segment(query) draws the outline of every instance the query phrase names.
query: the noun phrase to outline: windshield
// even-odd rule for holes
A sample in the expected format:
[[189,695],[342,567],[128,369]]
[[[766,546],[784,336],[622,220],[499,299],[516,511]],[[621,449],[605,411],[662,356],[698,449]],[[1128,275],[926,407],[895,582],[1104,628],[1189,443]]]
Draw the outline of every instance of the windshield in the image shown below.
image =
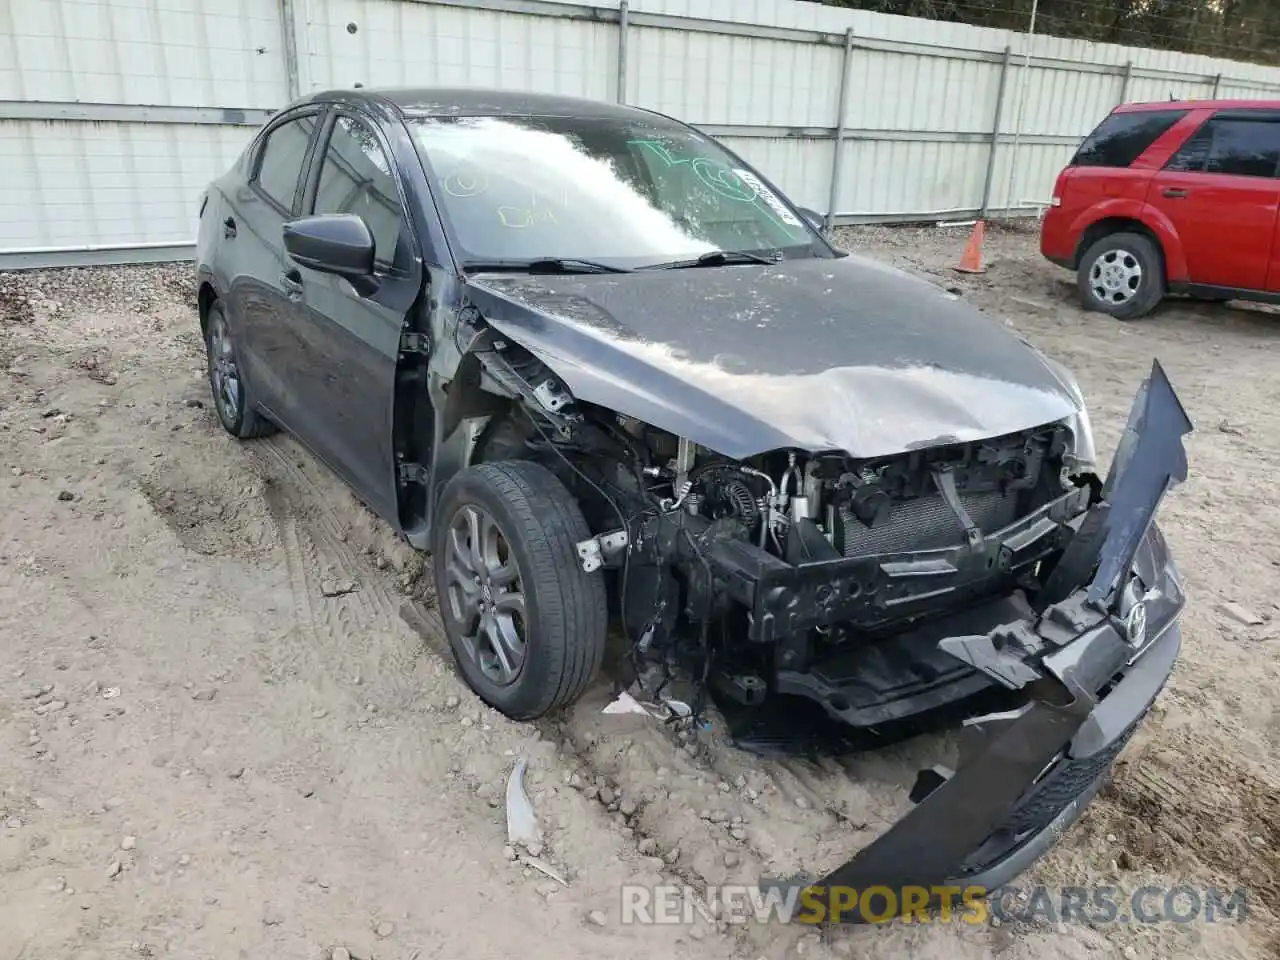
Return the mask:
[[721,252],[758,251],[785,256],[813,256],[817,235],[782,199],[710,138],[672,124],[652,124],[626,118],[514,117],[434,117],[409,120],[409,127],[428,166],[434,193],[451,230],[456,255],[465,262],[526,261],[547,259],[588,260],[636,268]]

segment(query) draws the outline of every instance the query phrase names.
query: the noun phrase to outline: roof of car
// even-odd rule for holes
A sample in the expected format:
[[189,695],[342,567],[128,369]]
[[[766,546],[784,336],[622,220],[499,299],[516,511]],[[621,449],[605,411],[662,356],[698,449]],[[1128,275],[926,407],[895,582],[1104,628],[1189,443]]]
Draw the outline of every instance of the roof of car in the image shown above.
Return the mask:
[[1116,112],[1131,112],[1170,109],[1243,109],[1280,110],[1280,100],[1218,99],[1206,99],[1204,100],[1171,100],[1124,104],[1116,108]]
[[478,88],[362,87],[349,89],[321,91],[304,98],[311,101],[343,101],[364,100],[392,106],[405,116],[521,116],[632,117],[639,115],[652,119],[655,115],[649,111],[593,99],[519,91]]

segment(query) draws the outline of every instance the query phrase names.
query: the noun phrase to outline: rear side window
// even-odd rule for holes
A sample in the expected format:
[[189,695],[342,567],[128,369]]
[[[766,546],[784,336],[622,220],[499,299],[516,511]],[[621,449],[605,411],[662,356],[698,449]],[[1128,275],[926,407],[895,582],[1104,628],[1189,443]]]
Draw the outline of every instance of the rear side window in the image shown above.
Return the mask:
[[270,132],[262,149],[256,181],[259,188],[287,212],[292,210],[302,165],[318,116],[310,114],[285,123]]
[[1072,166],[1127,168],[1153,143],[1186,114],[1186,110],[1145,111],[1114,113],[1108,116],[1086,139],[1077,152],[1072,162]]
[[1209,120],[1179,149],[1166,166],[1166,170],[1182,172],[1199,172],[1270,178],[1275,176],[1280,162],[1280,122],[1234,118],[1216,117]]

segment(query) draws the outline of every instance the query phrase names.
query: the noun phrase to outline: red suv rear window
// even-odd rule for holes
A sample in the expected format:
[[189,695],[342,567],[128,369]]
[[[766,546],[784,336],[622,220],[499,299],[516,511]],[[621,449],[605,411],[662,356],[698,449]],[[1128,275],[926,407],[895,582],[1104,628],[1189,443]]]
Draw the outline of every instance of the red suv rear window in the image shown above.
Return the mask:
[[1153,143],[1189,112],[1185,109],[1174,109],[1112,113],[1086,138],[1071,162],[1072,166],[1127,168]]

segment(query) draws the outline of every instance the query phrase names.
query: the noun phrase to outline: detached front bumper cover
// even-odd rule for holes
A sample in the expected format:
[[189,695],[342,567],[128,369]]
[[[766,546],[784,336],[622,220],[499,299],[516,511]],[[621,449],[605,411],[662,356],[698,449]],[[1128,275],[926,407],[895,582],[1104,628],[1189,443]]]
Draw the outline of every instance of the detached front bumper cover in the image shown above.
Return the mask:
[[[1081,517],[1076,533],[1046,585],[1037,619],[1003,625],[985,635],[944,639],[939,646],[1027,699],[1018,710],[969,720],[963,731],[957,771],[924,771],[911,795],[917,805],[885,834],[810,888],[809,897],[831,905],[833,889],[860,893],[874,887],[900,895],[908,888],[982,887],[990,891],[1010,881],[1044,853],[1083,810],[1100,787],[1113,760],[1139,724],[1170,674],[1181,643],[1176,619],[1185,601],[1178,575],[1153,517],[1166,492],[1187,477],[1183,439],[1193,428],[1158,361],[1135,398],[1126,430],[1098,503]],[[860,920],[856,907],[837,918],[847,922]]]

